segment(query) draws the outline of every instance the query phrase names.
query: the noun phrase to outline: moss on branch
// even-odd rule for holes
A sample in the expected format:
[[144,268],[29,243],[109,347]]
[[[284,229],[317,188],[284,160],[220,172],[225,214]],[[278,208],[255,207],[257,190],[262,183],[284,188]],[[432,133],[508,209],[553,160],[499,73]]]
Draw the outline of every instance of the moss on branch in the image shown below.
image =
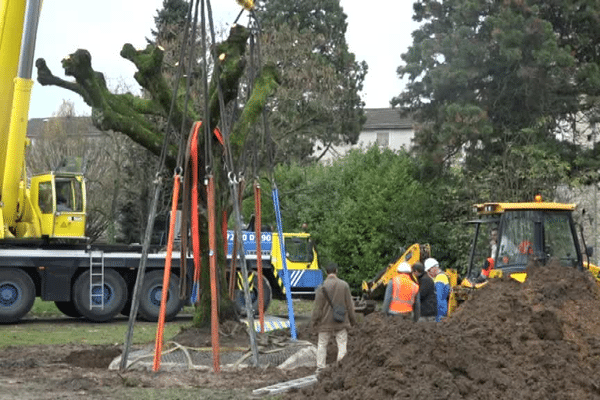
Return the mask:
[[255,125],[265,107],[268,97],[274,93],[280,83],[280,77],[275,65],[268,65],[263,68],[259,77],[255,80],[253,89],[250,97],[243,110],[239,119],[232,130],[231,139],[231,145],[238,151],[242,149],[245,140],[251,127]]
[[215,127],[220,118],[220,111],[217,82],[220,82],[223,95],[224,103],[226,104],[235,99],[238,93],[239,81],[244,72],[245,66],[245,60],[244,55],[246,50],[246,46],[250,33],[248,29],[240,25],[234,25],[231,29],[227,40],[217,45],[216,52],[217,59],[213,61],[218,65],[218,69],[220,80],[217,80],[217,68],[213,73],[209,89],[209,105],[211,128]]
[[[94,71],[91,64],[91,56],[87,50],[80,49],[62,60],[62,65],[66,75],[74,77],[76,82],[67,81],[53,75],[43,59],[38,59],[36,63],[39,84],[45,85],[52,85],[65,88],[81,95],[84,100],[92,109],[92,122],[100,129],[122,132],[144,147],[155,154],[160,154],[164,135],[156,126],[145,117],[149,114],[156,115],[164,115],[164,109],[155,101],[138,98],[129,93],[123,94],[114,94],[109,91],[102,73]],[[176,148],[171,148],[169,152],[170,163],[174,159]]]
[[[92,57],[87,50],[80,49],[61,61],[65,75],[73,77],[76,81],[67,81],[53,75],[42,58],[37,60],[38,80],[42,85],[52,85],[61,87],[79,94],[92,109],[92,121],[99,129],[117,131],[127,135],[133,140],[157,155],[161,152],[164,135],[162,128],[146,116],[155,116],[166,117],[170,110],[174,91],[163,74],[164,51],[159,47],[151,44],[139,51],[130,44],[125,44],[120,53],[122,57],[132,62],[138,68],[133,78],[151,95],[149,99],[137,97],[129,93],[121,94],[113,94],[108,90],[103,74],[92,69]],[[211,130],[219,124],[221,113],[216,82],[220,82],[224,100],[226,105],[238,97],[239,82],[245,71],[245,54],[250,31],[242,25],[234,25],[225,41],[217,45],[216,50],[218,68],[215,68],[209,87],[209,109]],[[257,79],[251,96],[232,132],[232,141],[234,148],[234,158],[239,152],[251,126],[256,123],[260,114],[264,108],[268,97],[275,90],[279,79],[274,66],[263,68],[261,76]],[[189,131],[194,121],[200,120],[200,107],[192,103],[184,110],[184,96],[177,96],[174,108],[171,115],[172,126],[183,127]],[[174,166],[178,147],[174,145],[169,148],[167,159],[168,166]],[[176,84],[182,87],[182,81]]]

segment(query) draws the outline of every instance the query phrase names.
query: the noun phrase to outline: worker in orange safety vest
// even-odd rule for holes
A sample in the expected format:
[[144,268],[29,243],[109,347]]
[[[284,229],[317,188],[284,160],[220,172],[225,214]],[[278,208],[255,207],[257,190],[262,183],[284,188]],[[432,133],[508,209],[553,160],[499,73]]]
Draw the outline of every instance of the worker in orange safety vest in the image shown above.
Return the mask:
[[398,275],[391,279],[388,284],[386,290],[382,310],[385,315],[398,315],[408,317],[412,317],[414,321],[418,320],[420,313],[420,300],[418,294],[419,287],[412,275],[412,268],[407,262],[403,262],[398,265],[397,269]]

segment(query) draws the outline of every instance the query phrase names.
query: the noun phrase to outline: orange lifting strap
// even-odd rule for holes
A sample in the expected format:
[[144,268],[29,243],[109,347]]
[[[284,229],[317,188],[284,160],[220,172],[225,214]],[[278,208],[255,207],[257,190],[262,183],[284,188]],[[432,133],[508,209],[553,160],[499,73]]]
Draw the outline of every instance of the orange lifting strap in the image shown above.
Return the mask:
[[[165,261],[161,303],[158,319],[158,326],[156,334],[155,351],[153,366],[153,371],[157,372],[160,368],[161,358],[163,343],[164,328],[166,309],[166,305],[168,297],[168,291],[170,278],[172,255],[176,218],[170,218],[169,231],[167,247],[167,252]],[[175,217],[177,209],[181,179],[181,174],[175,173],[174,180],[171,215]]]
[[224,254],[227,254],[228,250],[227,237],[227,220],[228,222],[227,212],[223,209],[222,216],[222,226],[221,224],[222,230],[222,235],[224,246]]
[[[196,121],[193,127],[190,148],[190,154],[192,162],[192,179],[191,202],[191,208],[192,242],[194,261],[194,273],[192,293],[191,298],[194,304],[200,302],[200,287],[201,265],[200,236],[199,226],[198,207],[198,134],[202,125],[202,121]],[[213,133],[222,146],[223,144],[223,137],[219,129],[215,128]]]
[[219,340],[219,330],[217,288],[217,278],[216,269],[217,265],[216,238],[215,200],[214,185],[214,177],[210,175],[206,178],[207,184],[207,200],[209,235],[209,258],[210,272],[211,294],[211,334],[213,354],[213,367],[215,372],[220,372]]
[[199,222],[198,213],[198,132],[202,125],[202,122],[197,122],[194,124],[191,141],[190,152],[192,163],[192,177],[191,200],[191,212],[192,242],[194,262],[194,268],[193,289],[192,298],[196,304],[200,299],[200,284],[201,263],[200,242]]

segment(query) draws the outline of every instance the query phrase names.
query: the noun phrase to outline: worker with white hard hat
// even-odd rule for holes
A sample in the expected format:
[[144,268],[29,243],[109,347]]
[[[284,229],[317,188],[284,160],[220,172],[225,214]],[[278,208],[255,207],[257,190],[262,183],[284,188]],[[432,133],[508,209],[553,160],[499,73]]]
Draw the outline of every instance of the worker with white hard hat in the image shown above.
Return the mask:
[[426,273],[427,272],[429,272],[432,268],[436,267],[439,267],[439,263],[438,262],[435,258],[428,258],[427,260],[426,258],[424,265]]
[[436,321],[438,322],[447,316],[448,310],[448,303],[450,292],[450,285],[448,276],[440,269],[439,262],[434,258],[429,258],[424,262],[425,270],[433,280],[437,299],[437,312]]
[[417,295],[419,289],[418,285],[414,280],[412,274],[412,268],[410,264],[406,262],[401,262],[396,269],[398,274],[391,279],[386,288],[382,310],[385,315],[396,315],[408,318],[413,317],[413,320],[418,320],[419,314],[420,302]]

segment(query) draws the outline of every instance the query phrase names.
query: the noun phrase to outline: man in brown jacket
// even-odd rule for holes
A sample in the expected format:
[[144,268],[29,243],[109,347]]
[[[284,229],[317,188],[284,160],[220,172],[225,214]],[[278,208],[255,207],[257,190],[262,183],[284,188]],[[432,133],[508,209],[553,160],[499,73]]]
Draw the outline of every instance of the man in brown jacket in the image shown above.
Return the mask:
[[[327,277],[321,286],[316,290],[315,301],[311,319],[312,327],[318,331],[317,364],[317,373],[321,371],[326,365],[327,346],[332,333],[335,335],[338,350],[337,359],[338,363],[345,356],[347,349],[347,328],[356,324],[356,316],[349,286],[345,281],[337,277],[337,264],[331,263],[326,267]],[[332,305],[344,305],[346,310],[346,314],[343,322],[336,322],[334,319]],[[330,301],[326,298],[329,297]]]

